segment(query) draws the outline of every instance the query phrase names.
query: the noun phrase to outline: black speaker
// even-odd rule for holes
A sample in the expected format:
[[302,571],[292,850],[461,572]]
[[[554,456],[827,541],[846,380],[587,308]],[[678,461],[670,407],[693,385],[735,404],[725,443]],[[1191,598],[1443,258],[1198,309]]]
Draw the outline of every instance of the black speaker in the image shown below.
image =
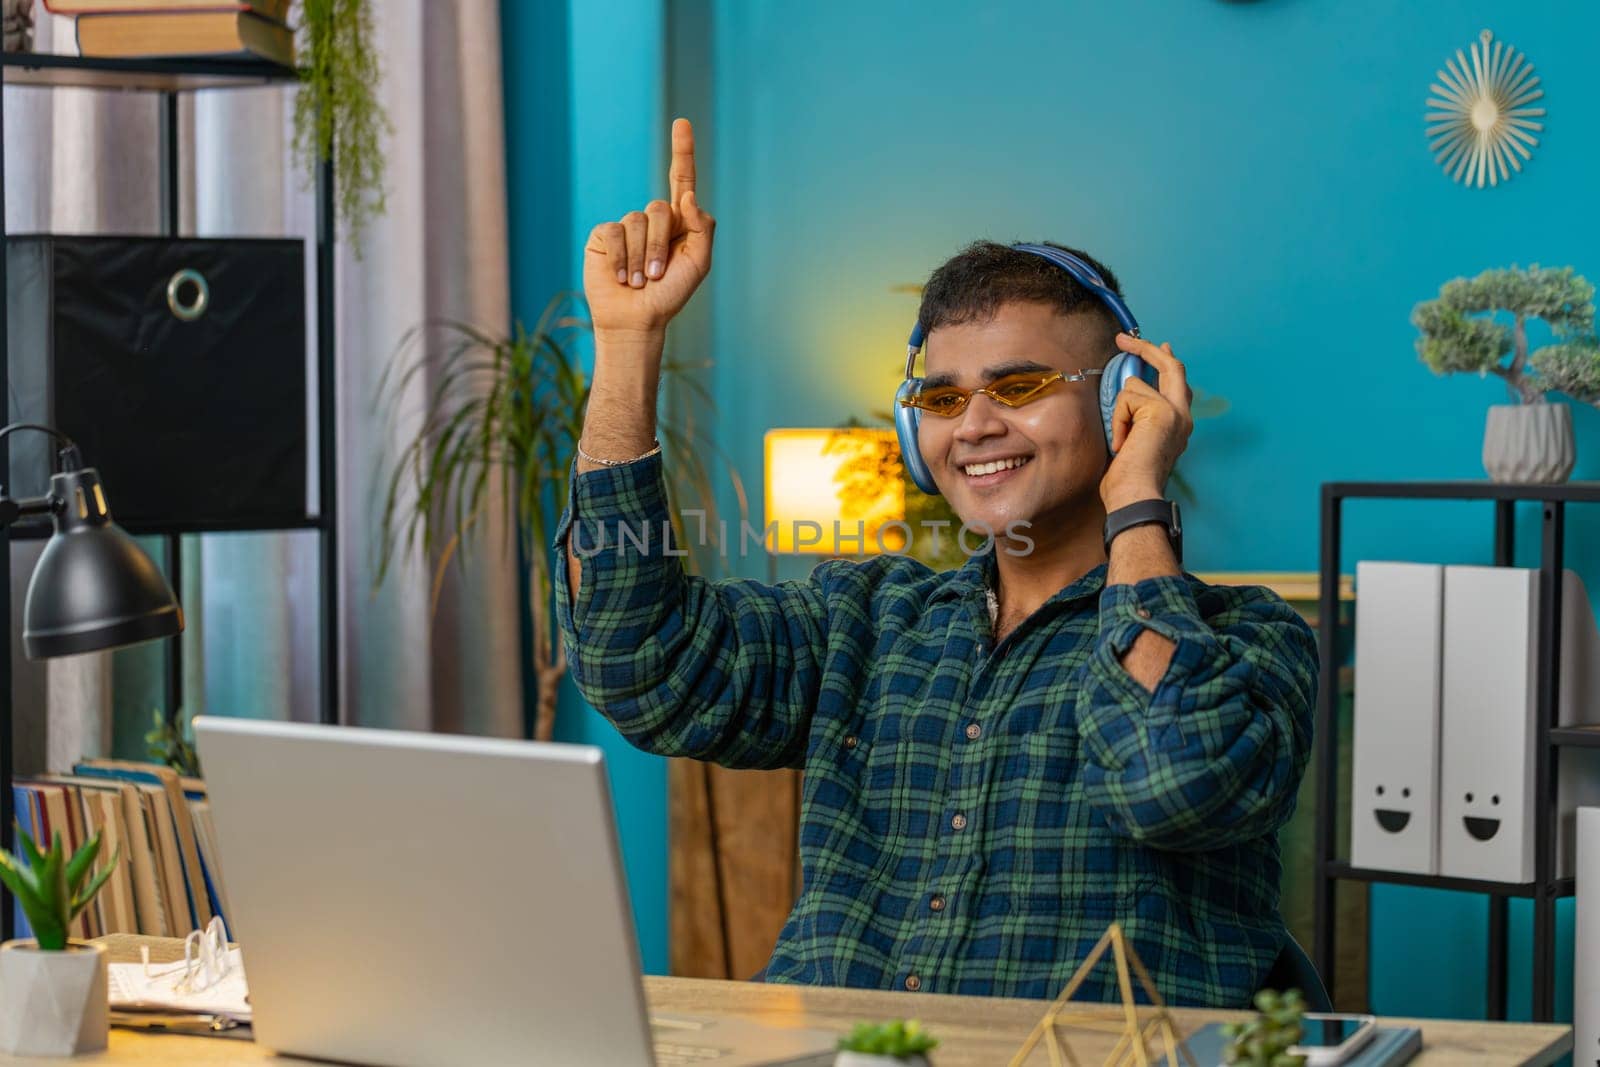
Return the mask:
[[[47,423],[76,440],[86,463],[100,470],[115,520],[138,532],[260,528],[304,523],[309,516],[307,462],[307,364],[303,241],[270,239],[192,239],[44,235],[7,237],[7,319],[10,382],[9,419]],[[14,496],[35,496],[47,485],[52,445],[43,435],[21,434],[11,437],[11,477],[5,488]]]

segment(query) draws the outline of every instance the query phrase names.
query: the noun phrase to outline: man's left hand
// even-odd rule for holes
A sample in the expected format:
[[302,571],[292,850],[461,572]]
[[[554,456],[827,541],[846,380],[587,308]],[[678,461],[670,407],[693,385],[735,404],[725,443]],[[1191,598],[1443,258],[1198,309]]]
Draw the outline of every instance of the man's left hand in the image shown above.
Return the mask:
[[1193,430],[1193,420],[1190,408],[1192,396],[1183,364],[1174,356],[1170,343],[1158,345],[1120,332],[1115,339],[1120,349],[1140,357],[1158,372],[1159,389],[1136,377],[1129,379],[1117,396],[1112,423],[1114,457],[1100,485],[1101,498],[1108,513],[1127,505],[1164,496],[1166,483]]

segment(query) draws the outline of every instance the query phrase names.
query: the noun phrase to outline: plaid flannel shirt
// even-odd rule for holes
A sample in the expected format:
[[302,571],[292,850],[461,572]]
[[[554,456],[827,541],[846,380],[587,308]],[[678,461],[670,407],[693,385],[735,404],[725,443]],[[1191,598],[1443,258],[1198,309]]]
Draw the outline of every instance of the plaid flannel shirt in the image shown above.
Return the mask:
[[[1280,861],[1275,832],[1289,819],[1310,749],[1318,664],[1312,631],[1280,598],[1262,588],[1209,586],[1188,575],[1106,586],[1103,566],[1070,583],[995,647],[984,594],[993,569],[992,550],[942,575],[904,556],[822,562],[807,579],[772,584],[690,577],[663,536],[670,519],[660,457],[577,475],[555,538],[559,621],[576,685],[636,747],[741,768],[804,768],[800,838],[803,890],[777,941],[767,981],[1043,998],[1056,995],[1111,921],[1120,922],[1169,1003],[1243,1007],[1258,989],[1287,936],[1278,908]],[[1145,628],[1177,643],[1169,668],[1152,695],[1118,661]],[[1083,998],[1117,999],[1114,970],[1106,964],[1084,986]],[[571,599],[564,555],[569,535],[583,558],[580,591]]]

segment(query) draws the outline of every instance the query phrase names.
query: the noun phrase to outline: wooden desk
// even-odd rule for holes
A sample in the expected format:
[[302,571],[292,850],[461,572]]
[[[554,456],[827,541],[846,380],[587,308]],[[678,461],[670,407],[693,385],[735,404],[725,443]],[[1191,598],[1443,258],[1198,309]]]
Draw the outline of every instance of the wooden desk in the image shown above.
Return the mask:
[[[1006,1064],[1047,1005],[1040,1001],[767,985],[743,982],[647,977],[645,987],[652,1009],[676,1013],[736,1015],[843,1033],[859,1020],[914,1016],[943,1042],[933,1057],[936,1067],[992,1067]],[[1572,1035],[1568,1026],[1425,1020],[1417,1023],[1424,1032],[1424,1052],[1411,1062],[1419,1067],[1471,1064],[1540,1066],[1551,1063],[1571,1049]],[[113,1029],[107,1053],[70,1060],[0,1059],[0,1065],[59,1067],[64,1064],[162,1065],[166,1067],[230,1067],[259,1064],[303,1065],[308,1061],[274,1055],[250,1042],[220,1038],[166,1036]],[[1072,1042],[1084,1063],[1100,1063],[1111,1048],[1112,1038],[1074,1030]],[[1173,1014],[1185,1032],[1203,1023],[1237,1017],[1237,1013],[1179,1010]],[[1037,1049],[1030,1064],[1048,1064],[1048,1054]],[[470,1050],[463,1050],[463,1065],[471,1062]]]

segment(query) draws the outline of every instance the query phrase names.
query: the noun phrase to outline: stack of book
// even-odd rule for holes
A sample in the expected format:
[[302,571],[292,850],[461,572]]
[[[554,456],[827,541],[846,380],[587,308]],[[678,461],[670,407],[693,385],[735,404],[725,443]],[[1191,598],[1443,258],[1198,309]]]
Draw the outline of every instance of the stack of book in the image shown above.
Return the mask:
[[79,52],[85,56],[134,58],[210,56],[233,58],[262,58],[284,66],[294,65],[294,36],[286,24],[290,0],[69,0],[44,0],[45,8],[54,14],[75,16]]
[[[69,855],[97,831],[103,835],[96,870],[116,855],[115,871],[69,933],[83,939],[117,932],[182,937],[206,926],[214,915],[227,916],[226,896],[217,859],[216,835],[203,781],[181,777],[162,765],[114,760],[86,760],[76,765],[72,775],[45,775],[18,779],[12,786],[18,823],[42,848],[59,833]],[[32,936],[19,907],[15,923],[19,938]]]

